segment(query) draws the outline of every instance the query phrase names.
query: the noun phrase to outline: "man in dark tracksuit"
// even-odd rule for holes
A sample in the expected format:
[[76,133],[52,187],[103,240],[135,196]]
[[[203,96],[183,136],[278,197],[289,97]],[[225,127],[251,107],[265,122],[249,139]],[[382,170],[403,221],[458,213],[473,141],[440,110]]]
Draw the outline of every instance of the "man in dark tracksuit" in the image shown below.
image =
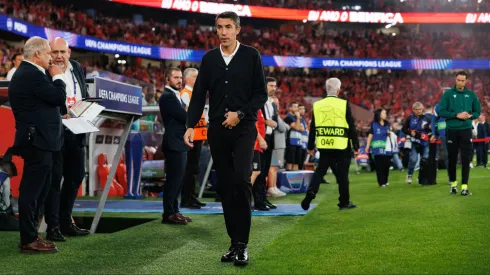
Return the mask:
[[444,93],[439,104],[439,110],[440,116],[446,118],[446,132],[449,164],[448,165],[449,179],[451,183],[451,194],[457,194],[456,168],[458,153],[461,150],[462,176],[462,186],[461,196],[472,195],[468,188],[468,182],[470,169],[470,165],[473,148],[472,140],[472,120],[479,118],[481,111],[481,106],[477,97],[473,91],[467,89],[465,86],[467,79],[467,74],[463,71],[456,73],[456,84]]

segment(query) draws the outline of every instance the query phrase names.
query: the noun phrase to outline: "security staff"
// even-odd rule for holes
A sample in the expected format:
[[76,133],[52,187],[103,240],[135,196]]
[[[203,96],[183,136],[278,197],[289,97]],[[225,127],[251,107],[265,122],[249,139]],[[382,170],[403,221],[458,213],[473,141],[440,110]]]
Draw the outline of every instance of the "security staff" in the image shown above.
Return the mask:
[[189,108],[186,126],[187,130],[184,136],[184,141],[192,147],[195,126],[201,117],[206,100],[206,95],[209,91],[209,124],[208,139],[217,175],[217,187],[222,203],[227,231],[231,241],[231,246],[226,254],[221,257],[221,262],[232,262],[236,265],[248,265],[248,252],[247,245],[249,238],[251,222],[251,180],[254,142],[257,136],[257,131],[255,125],[258,110],[262,108],[267,100],[267,96],[264,70],[260,54],[255,48],[241,44],[235,39],[240,31],[240,20],[237,14],[233,12],[223,12],[216,17],[216,27],[220,42],[220,46],[208,52],[203,56],[200,71],[198,76]]
[[[194,147],[187,152],[187,164],[181,196],[181,201],[180,208],[186,208],[199,209],[204,206],[206,206],[206,204],[199,201],[195,196],[195,189],[196,177],[199,173],[199,163],[201,150],[203,142],[207,139],[207,125],[205,117],[203,112],[198,123],[194,128]],[[192,92],[198,75],[198,70],[194,68],[189,68],[184,71],[183,78],[185,86],[180,93],[181,100],[183,101],[187,110],[192,96]]]
[[465,71],[461,71],[456,74],[456,84],[444,93],[439,104],[439,112],[440,116],[446,118],[446,133],[448,153],[448,167],[449,179],[451,183],[450,194],[457,194],[456,168],[458,153],[461,150],[462,176],[462,187],[461,195],[466,196],[472,194],[468,189],[468,182],[470,169],[470,165],[473,148],[472,140],[472,120],[479,118],[481,111],[481,105],[475,93],[465,87],[467,80],[467,75]]
[[313,156],[314,154],[315,143],[320,152],[320,158],[319,163],[310,182],[305,199],[301,202],[301,206],[304,210],[308,210],[311,202],[315,197],[319,190],[319,186],[329,167],[332,168],[337,180],[339,192],[339,202],[338,206],[340,210],[356,208],[356,205],[350,202],[348,173],[351,161],[352,150],[358,152],[359,146],[356,130],[349,103],[345,100],[337,97],[341,86],[341,81],[337,78],[331,78],[326,81],[327,98],[314,103],[313,108],[312,121],[310,125],[310,131],[308,145],[308,153]]

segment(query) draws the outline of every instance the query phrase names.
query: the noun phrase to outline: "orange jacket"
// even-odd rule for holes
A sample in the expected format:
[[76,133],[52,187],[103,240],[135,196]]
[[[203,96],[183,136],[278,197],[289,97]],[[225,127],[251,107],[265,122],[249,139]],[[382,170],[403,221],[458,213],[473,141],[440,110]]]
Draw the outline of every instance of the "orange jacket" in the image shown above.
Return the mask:
[[[203,113],[198,123],[194,128],[194,140],[198,141],[201,140],[207,140],[207,124],[205,118],[204,113]],[[181,98],[183,94],[186,93],[189,95],[189,98],[192,98],[192,91],[189,90],[185,88],[181,90],[180,94]]]

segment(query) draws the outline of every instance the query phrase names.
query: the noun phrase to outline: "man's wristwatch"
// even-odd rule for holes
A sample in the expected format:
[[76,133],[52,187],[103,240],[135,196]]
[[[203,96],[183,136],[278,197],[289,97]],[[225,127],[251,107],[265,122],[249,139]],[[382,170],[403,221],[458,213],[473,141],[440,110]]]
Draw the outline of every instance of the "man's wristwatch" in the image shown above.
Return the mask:
[[241,111],[237,111],[238,118],[241,120],[244,118],[245,114]]

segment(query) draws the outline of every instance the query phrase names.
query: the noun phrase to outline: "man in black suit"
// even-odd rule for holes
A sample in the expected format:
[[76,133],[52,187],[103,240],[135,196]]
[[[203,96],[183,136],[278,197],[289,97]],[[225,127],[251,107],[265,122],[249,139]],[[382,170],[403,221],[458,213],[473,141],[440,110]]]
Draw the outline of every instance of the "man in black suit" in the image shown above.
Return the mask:
[[[51,241],[56,241],[61,242],[65,241],[63,234],[70,236],[82,236],[90,234],[89,230],[78,228],[72,219],[72,211],[77,195],[80,186],[85,175],[85,166],[84,162],[85,156],[84,147],[86,144],[86,135],[82,134],[76,135],[64,127],[64,143],[60,151],[56,153],[53,162],[51,188],[45,203],[44,208],[45,220],[47,224],[47,233],[46,238]],[[54,63],[62,69],[64,80],[66,84],[66,103],[61,108],[61,114],[63,119],[69,119],[70,117],[68,110],[77,102],[89,96],[86,87],[84,73],[79,63],[70,59],[71,50],[69,48],[67,41],[57,36],[50,44],[51,50],[51,56]],[[62,177],[63,177],[63,184],[60,189]]]
[[209,91],[209,118],[208,139],[217,175],[217,191],[222,201],[225,221],[228,234],[231,240],[230,250],[222,257],[221,262],[232,262],[236,265],[246,265],[248,261],[248,252],[247,245],[249,238],[251,222],[251,179],[254,144],[257,136],[256,123],[258,110],[262,108],[267,100],[267,96],[264,70],[260,54],[255,48],[241,44],[235,39],[240,31],[240,20],[237,14],[233,12],[223,12],[216,17],[216,26],[218,35],[221,42],[220,46],[208,52],[203,56],[199,74],[196,82],[188,111],[188,116],[186,125],[187,129],[184,140],[191,147],[194,135],[193,127],[199,122],[206,100],[206,95]]
[[[60,107],[64,106],[66,99],[65,83],[62,74],[62,70],[57,66],[51,64],[51,51],[48,41],[39,37],[32,37],[26,43],[24,47],[25,60],[18,68],[9,85],[9,99],[16,122],[16,132],[14,144],[15,151],[24,159],[24,173],[20,184],[19,213],[21,248],[21,252],[27,253],[31,252],[50,253],[57,252],[56,244],[45,240],[38,236],[37,229],[38,206],[43,204],[51,184],[51,174],[53,155],[61,149],[63,142],[63,129],[61,121]],[[46,73],[46,69],[53,78],[51,79]]]
[[185,105],[180,98],[180,90],[182,87],[182,73],[179,68],[169,67],[165,73],[166,86],[159,100],[159,106],[165,130],[163,138],[162,150],[166,159],[165,163],[166,169],[166,180],[163,193],[164,193],[163,204],[164,210],[162,223],[186,225],[187,223],[193,220],[179,213],[178,196],[181,192],[186,168],[187,158],[187,152],[190,148],[185,144],[182,138],[185,132],[186,115]]

